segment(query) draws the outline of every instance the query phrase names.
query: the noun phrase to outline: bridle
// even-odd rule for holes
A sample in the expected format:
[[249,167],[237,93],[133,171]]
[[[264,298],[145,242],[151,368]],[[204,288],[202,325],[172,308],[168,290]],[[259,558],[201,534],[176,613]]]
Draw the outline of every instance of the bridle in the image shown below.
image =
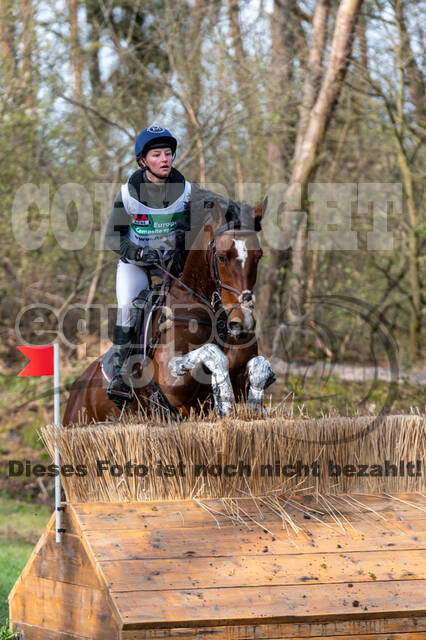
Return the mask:
[[[213,232],[213,238],[209,243],[206,250],[206,260],[210,273],[215,281],[216,288],[211,297],[211,307],[216,312],[220,307],[224,310],[228,317],[233,310],[239,306],[249,308],[253,308],[255,303],[255,296],[252,289],[239,290],[222,282],[219,275],[217,260],[216,238],[222,235],[234,235],[239,233],[242,235],[253,234],[257,233],[250,229],[229,229],[227,226],[224,231],[222,226]],[[227,313],[224,309],[222,299],[222,289],[230,291],[238,295],[238,301]],[[212,260],[208,259],[211,252]]]
[[[228,325],[228,319],[233,310],[238,307],[244,307],[249,309],[253,309],[255,302],[255,297],[253,289],[240,290],[226,284],[221,281],[218,268],[216,245],[216,238],[222,235],[234,235],[240,233],[241,235],[256,234],[252,229],[241,228],[237,229],[230,228],[224,225],[214,230],[212,239],[208,244],[206,250],[206,260],[210,274],[214,279],[216,287],[213,292],[210,301],[171,273],[170,268],[166,268],[161,265],[156,265],[162,271],[193,295],[204,303],[213,313],[216,318],[216,327],[219,338],[223,341],[229,332]],[[224,289],[235,293],[238,297],[237,302],[228,310],[225,309],[222,299],[222,291]],[[207,322],[196,318],[191,318],[183,316],[168,316],[172,320],[176,320],[189,322],[195,319],[200,324],[211,326],[211,321]],[[212,257],[210,261],[210,253]]]

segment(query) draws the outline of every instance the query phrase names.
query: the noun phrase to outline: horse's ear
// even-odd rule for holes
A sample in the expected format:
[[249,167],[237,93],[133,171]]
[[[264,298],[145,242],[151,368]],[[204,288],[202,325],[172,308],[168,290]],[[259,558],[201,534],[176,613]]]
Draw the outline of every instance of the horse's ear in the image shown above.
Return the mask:
[[255,222],[255,229],[256,231],[260,230],[261,226],[261,221],[266,210],[268,200],[267,196],[264,201],[256,207],[254,208],[252,212],[252,216]]
[[214,231],[216,227],[220,225],[221,215],[220,209],[216,203],[212,200],[205,200],[204,203],[204,232],[207,233],[211,240],[213,237]]
[[205,198],[202,202],[201,207],[203,208],[204,214],[203,216],[204,222],[203,228],[205,233],[206,233],[212,238],[216,224],[220,224],[221,216],[220,209],[214,199],[210,198]]
[[210,214],[214,222],[219,226],[223,224],[224,220],[224,216],[223,211],[220,205],[215,201],[210,201],[205,203],[205,207],[207,204],[210,209]]
[[214,228],[213,229],[213,224],[209,219],[209,221],[205,223],[203,228],[203,232],[207,234],[210,239],[213,238]]

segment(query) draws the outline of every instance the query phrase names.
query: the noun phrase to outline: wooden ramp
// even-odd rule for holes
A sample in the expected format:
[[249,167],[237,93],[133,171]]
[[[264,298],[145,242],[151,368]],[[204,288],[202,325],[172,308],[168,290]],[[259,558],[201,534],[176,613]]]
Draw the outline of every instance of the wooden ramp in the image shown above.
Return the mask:
[[222,501],[207,500],[201,505],[193,501],[67,504],[64,519],[65,532],[62,544],[55,543],[53,516],[9,597],[11,626],[26,640],[131,640],[177,638],[184,640],[207,638],[215,640],[326,638],[330,640],[353,638],[360,640],[426,640],[426,497],[421,494],[399,494],[392,496],[375,495],[343,496],[334,499],[334,507],[339,504],[339,521],[307,495],[286,505],[286,511],[299,529],[297,533],[270,509],[260,509],[251,499],[232,500],[233,514],[238,510],[240,521],[225,516]]

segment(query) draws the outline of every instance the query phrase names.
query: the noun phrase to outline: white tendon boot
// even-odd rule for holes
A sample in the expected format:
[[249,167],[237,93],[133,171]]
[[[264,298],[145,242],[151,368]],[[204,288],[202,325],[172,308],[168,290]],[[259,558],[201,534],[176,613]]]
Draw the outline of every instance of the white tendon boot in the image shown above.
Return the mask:
[[262,410],[264,390],[276,380],[276,377],[268,360],[262,356],[256,356],[247,363],[249,382],[249,388],[247,401],[250,407],[255,410]]
[[227,358],[221,349],[216,345],[209,343],[183,356],[178,356],[172,359],[169,363],[169,369],[174,377],[179,377],[192,370],[199,365],[203,365],[208,369],[211,374],[211,383],[215,406],[218,416],[224,416],[228,415],[232,412],[233,402],[233,396],[232,387],[229,375],[229,367]]

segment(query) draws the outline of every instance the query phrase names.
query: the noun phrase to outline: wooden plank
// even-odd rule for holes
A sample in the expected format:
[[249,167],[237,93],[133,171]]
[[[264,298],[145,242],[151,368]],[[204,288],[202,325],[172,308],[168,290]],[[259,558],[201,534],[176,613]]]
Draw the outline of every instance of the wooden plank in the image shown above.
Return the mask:
[[[160,521],[162,527],[193,527],[210,526],[214,519],[208,512],[193,501],[160,501],[155,502],[107,503],[92,503],[71,505],[82,528],[88,531],[102,530],[110,526],[116,529],[141,528],[158,528]],[[369,518],[377,519],[381,516],[391,519],[426,519],[426,499],[420,494],[398,494],[402,500],[412,503],[413,506],[386,496],[374,495],[354,495],[352,504],[348,504],[346,496],[330,498],[336,505],[340,513],[351,521],[359,519],[364,515]],[[310,495],[292,498],[291,503],[282,502],[288,514],[298,522],[304,522],[304,513],[294,505],[323,511],[322,519],[327,523],[333,520],[322,505],[318,505]],[[219,521],[221,526],[233,526],[232,520],[226,514],[218,515],[224,511],[223,503],[218,500],[206,500],[202,502],[215,511],[214,515]],[[243,510],[253,518],[259,521],[259,509],[251,498],[240,498],[233,502],[241,507],[240,516],[244,517]],[[261,508],[265,523],[277,521],[277,515],[266,508]],[[376,516],[374,512],[381,515]]]
[[[9,606],[15,596],[16,591],[24,584],[26,577],[31,572],[33,564],[41,550],[46,543],[50,532],[56,532],[56,519],[55,512],[53,512],[42,535],[36,544],[23,570],[14,585],[8,596]],[[75,534],[79,533],[79,527],[73,514],[71,509],[66,508],[65,512],[62,512],[63,523],[68,532]],[[64,534],[63,541],[66,536],[66,534]],[[63,506],[66,503],[62,503]]]
[[20,575],[16,581],[13,587],[8,596],[9,606],[15,595],[18,589],[21,589],[27,575],[29,574],[32,563],[42,547],[45,544],[47,536],[47,532],[54,526],[55,514],[53,513],[50,518],[45,530],[40,538],[36,544],[29,558]]
[[105,589],[105,583],[99,574],[95,563],[91,561],[86,552],[79,537],[66,533],[62,535],[61,544],[56,543],[55,532],[49,532],[46,537],[45,542],[34,557],[29,570],[29,574],[37,577],[99,589]]
[[[61,503],[62,506],[65,506],[65,511],[61,512],[61,528],[65,529],[67,534],[81,535],[81,530],[72,508],[72,505],[65,503]],[[53,532],[57,531],[56,530],[55,518],[52,517],[51,521],[49,521],[48,530]],[[54,516],[55,512],[51,515]]]
[[[357,635],[355,640],[426,640],[426,633],[422,632],[418,633],[412,633],[404,634],[406,633],[386,634],[379,634]],[[320,636],[325,640],[343,640],[342,635],[337,636]],[[279,636],[275,636],[267,639],[268,640],[287,640],[287,637]],[[294,638],[294,640],[302,640],[302,638]]]
[[323,585],[316,584],[285,586],[179,590],[110,593],[123,619],[123,629],[206,625],[253,624],[279,622],[311,622],[328,621],[337,619],[404,616],[419,616],[426,611],[426,581],[396,581],[392,582],[355,583],[351,589],[345,584],[329,584],[325,590]]
[[285,557],[278,555],[247,556],[195,558],[118,561],[108,561],[102,563],[106,583],[112,591],[152,590],[257,586],[321,583],[377,581],[385,580],[426,579],[426,550],[361,552],[357,553],[302,554]]
[[[344,640],[351,637],[355,640],[426,640],[426,632],[411,633],[359,634],[355,636],[342,635],[334,636],[325,635],[317,636],[291,636],[287,635],[283,636],[259,636],[256,632],[257,627],[252,629],[253,635],[242,634],[239,631],[238,635],[230,635],[228,630],[222,637],[231,640],[235,638],[239,640],[256,640],[261,637],[267,640],[287,640],[291,637],[294,640],[306,640],[306,638],[320,638],[323,640]],[[174,629],[172,635],[162,636],[160,638],[173,638],[199,640],[212,637],[216,640],[220,637],[215,634],[216,628],[212,628],[208,630],[208,635],[199,629],[190,635],[176,635]],[[120,636],[120,640],[142,640],[154,638],[158,638],[161,636],[146,635],[142,635],[143,631],[125,632]],[[212,630],[213,636],[210,635]],[[220,630],[223,634],[223,629]]]
[[20,631],[22,635],[21,637],[27,640],[92,640],[87,636],[80,635],[57,631],[35,626],[20,622],[20,623],[10,628],[14,631]]
[[40,578],[28,575],[22,587],[16,591],[15,596],[10,604],[10,618],[16,626],[23,622],[35,626],[63,632],[74,633],[83,637],[87,636],[92,640],[116,640],[118,632],[117,626],[113,617],[107,593],[103,591]]
[[283,638],[295,640],[295,638],[324,638],[337,635],[340,640],[350,637],[359,638],[362,634],[371,639],[372,634],[380,634],[392,640],[392,634],[398,633],[426,633],[426,617],[417,618],[411,617],[403,618],[356,619],[317,623],[298,623],[266,624],[246,626],[226,626],[182,628],[133,630],[121,631],[121,640],[168,640],[172,638],[176,640],[200,640],[205,637],[214,640],[265,640],[269,638]]
[[426,548],[426,520],[413,520],[402,523],[373,523],[359,522],[355,528],[344,531],[336,524],[326,526],[318,523],[310,524],[297,534],[290,536],[278,525],[270,526],[268,534],[258,527],[250,530],[243,527],[219,529],[213,526],[209,529],[205,528],[153,530],[105,530],[104,532],[92,531],[86,533],[85,537],[97,560],[126,560],[133,559],[226,556],[274,554],[287,554],[361,551],[422,549]]

